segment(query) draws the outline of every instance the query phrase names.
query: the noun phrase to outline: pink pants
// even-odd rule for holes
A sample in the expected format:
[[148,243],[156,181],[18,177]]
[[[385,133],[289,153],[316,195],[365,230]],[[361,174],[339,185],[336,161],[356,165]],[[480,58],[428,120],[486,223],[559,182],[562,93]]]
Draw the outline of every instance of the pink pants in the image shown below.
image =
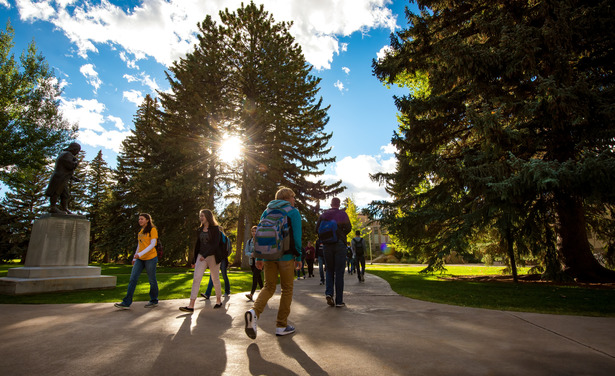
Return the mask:
[[221,285],[219,277],[220,263],[216,264],[214,255],[211,255],[205,258],[199,255],[197,258],[197,261],[195,265],[193,281],[191,292],[190,299],[196,299],[198,295],[202,278],[206,268],[209,268],[211,276],[214,285],[217,301],[221,300]]

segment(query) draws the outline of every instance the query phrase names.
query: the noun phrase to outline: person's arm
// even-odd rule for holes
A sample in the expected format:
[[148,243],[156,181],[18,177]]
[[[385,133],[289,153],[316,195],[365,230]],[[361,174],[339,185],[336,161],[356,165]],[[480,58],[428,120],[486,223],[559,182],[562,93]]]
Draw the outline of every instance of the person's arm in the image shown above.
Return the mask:
[[295,257],[295,261],[301,261],[302,247],[302,243],[301,241],[302,237],[301,216],[298,210],[296,208],[290,211],[288,215],[291,222],[292,229],[293,233],[293,238],[296,250],[298,251],[299,255]]
[[154,248],[157,242],[157,240],[156,238],[152,238],[150,244],[142,251],[137,253],[138,257],[141,257]]

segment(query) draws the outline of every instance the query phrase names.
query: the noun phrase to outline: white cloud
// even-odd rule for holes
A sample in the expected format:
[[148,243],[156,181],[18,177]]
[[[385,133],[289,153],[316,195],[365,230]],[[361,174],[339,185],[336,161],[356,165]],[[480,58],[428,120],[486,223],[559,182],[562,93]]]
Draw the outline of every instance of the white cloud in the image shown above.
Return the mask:
[[132,60],[128,57],[126,52],[122,51],[119,55],[122,61],[123,61],[126,63],[127,67],[134,69],[139,69],[138,65],[136,64],[136,60]]
[[342,43],[341,46],[341,50],[342,52],[346,52],[348,49],[348,43]]
[[21,19],[27,21],[42,20],[46,21],[53,17],[55,10],[51,4],[47,1],[39,2],[35,2],[27,0],[16,0],[16,5],[19,10],[20,15]]
[[0,5],[4,6],[5,7],[10,9],[11,7],[11,6],[8,2],[8,0],[0,0]]
[[142,92],[135,90],[131,90],[129,91],[124,91],[123,94],[123,98],[133,103],[138,106],[142,104],[144,97],[142,93]]
[[122,130],[126,129],[126,128],[122,119],[118,117],[110,115],[108,115],[107,118],[109,121],[114,123],[115,124],[115,128]]
[[350,73],[350,69],[347,67],[342,67],[341,69],[348,75]]
[[102,82],[99,78],[97,73],[94,68],[94,64],[86,64],[82,66],[81,65],[80,71],[84,76],[89,84],[93,86],[95,90],[94,89],[95,94],[100,86],[101,86]]
[[386,154],[394,154],[397,152],[397,148],[391,143],[388,144],[380,147],[380,149]]
[[[185,0],[143,0],[136,6],[129,10],[106,1],[95,5],[90,2],[80,5],[74,5],[72,0],[65,0],[53,2],[36,2],[29,0],[18,0],[17,5],[23,20],[49,20],[77,46],[80,56],[85,57],[91,53],[97,53],[96,44],[108,44],[119,47],[121,57],[129,67],[135,68],[138,60],[150,57],[167,66],[191,50],[195,42],[196,24],[209,14],[217,21],[218,11],[227,8],[232,11],[238,8],[244,0],[211,0],[207,1]],[[261,0],[265,7],[274,17],[276,21],[294,21],[290,31],[301,46],[307,61],[317,69],[329,69],[334,55],[346,50],[347,45],[338,41],[338,36],[347,36],[358,31],[363,33],[372,28],[387,28],[393,31],[396,27],[396,18],[386,6],[392,0],[324,0],[320,1],[288,0]],[[134,60],[128,58],[128,54],[133,55]]]
[[119,132],[115,130],[107,131],[103,125],[109,121],[114,123],[117,129],[124,130],[123,122],[114,116],[104,116],[106,108],[104,104],[94,99],[90,100],[79,99],[69,100],[61,98],[59,107],[63,114],[65,119],[71,123],[75,123],[79,125],[78,139],[80,143],[94,147],[102,147],[119,152],[121,144],[124,138],[130,134],[130,131]]
[[385,159],[379,156],[360,155],[354,158],[349,156],[336,163],[334,169],[334,175],[325,177],[328,182],[342,180],[342,184],[348,188],[339,196],[342,200],[347,197],[352,197],[356,204],[360,207],[364,207],[374,200],[390,200],[390,196],[386,192],[384,186],[380,186],[378,182],[373,182],[368,175],[380,172],[392,172],[395,170],[396,160],[394,156],[390,158]]
[[381,60],[385,58],[388,53],[392,52],[392,47],[391,49],[390,45],[386,45],[382,47],[377,54],[377,60]]
[[133,75],[125,74],[124,74],[123,78],[125,78],[129,83],[132,82],[138,82],[147,87],[153,92],[157,90],[160,90],[160,88],[156,82],[155,79],[153,79],[148,75],[142,72],[141,72],[139,76],[138,77]]
[[341,81],[337,80],[334,84],[334,88],[335,86],[339,91],[343,93],[345,88],[344,89],[344,85]]

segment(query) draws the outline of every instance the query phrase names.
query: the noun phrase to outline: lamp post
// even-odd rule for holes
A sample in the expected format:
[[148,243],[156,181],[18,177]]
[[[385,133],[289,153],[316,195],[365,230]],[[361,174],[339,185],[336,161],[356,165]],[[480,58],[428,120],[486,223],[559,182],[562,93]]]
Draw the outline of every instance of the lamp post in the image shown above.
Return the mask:
[[370,259],[370,264],[373,264],[372,249],[372,244],[371,239],[372,229],[373,228],[369,227],[367,228],[369,232],[368,233],[369,241]]

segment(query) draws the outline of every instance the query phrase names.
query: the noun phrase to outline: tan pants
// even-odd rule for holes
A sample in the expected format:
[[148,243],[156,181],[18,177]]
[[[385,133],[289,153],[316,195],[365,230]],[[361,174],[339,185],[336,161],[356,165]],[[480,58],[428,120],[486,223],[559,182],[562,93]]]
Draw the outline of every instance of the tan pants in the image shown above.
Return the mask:
[[197,299],[199,291],[201,282],[206,268],[209,268],[211,277],[215,288],[217,301],[221,300],[221,285],[219,275],[220,267],[220,263],[216,264],[214,255],[210,255],[204,259],[200,256],[197,257],[197,261],[195,265],[193,281],[191,292],[190,299]]
[[290,313],[290,307],[292,302],[294,278],[294,272],[295,262],[292,260],[288,261],[264,261],[264,275],[265,279],[263,288],[259,294],[253,308],[258,318],[263,311],[267,304],[268,300],[272,297],[275,292],[279,274],[281,287],[281,295],[276,324],[277,327],[286,328],[287,324],[287,319]]

